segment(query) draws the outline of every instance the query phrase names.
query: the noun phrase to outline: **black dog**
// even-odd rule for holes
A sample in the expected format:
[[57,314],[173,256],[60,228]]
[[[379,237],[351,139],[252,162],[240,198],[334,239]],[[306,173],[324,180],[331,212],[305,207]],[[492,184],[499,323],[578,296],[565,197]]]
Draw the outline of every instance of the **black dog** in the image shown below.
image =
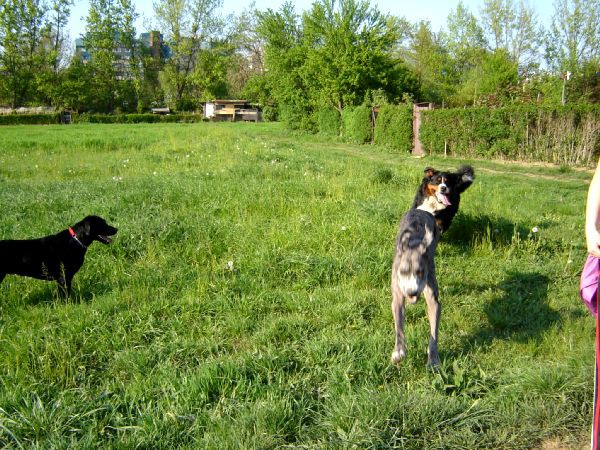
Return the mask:
[[83,264],[86,251],[94,240],[108,245],[111,241],[111,236],[117,233],[117,228],[111,226],[102,218],[98,216],[88,216],[81,221],[71,227],[56,234],[37,239],[21,240],[0,240],[0,283],[4,278],[6,274],[12,274],[26,276],[48,281],[55,280],[59,286],[59,292],[63,297],[71,295],[71,284],[74,276]]
[[425,175],[414,199],[412,209],[416,208],[423,204],[429,196],[435,195],[440,202],[446,205],[446,208],[439,210],[434,213],[436,220],[442,231],[446,231],[449,228],[454,216],[458,211],[460,200],[460,194],[466,190],[472,183],[474,179],[474,171],[471,166],[465,165],[459,168],[457,172],[442,172],[429,167],[424,170]]

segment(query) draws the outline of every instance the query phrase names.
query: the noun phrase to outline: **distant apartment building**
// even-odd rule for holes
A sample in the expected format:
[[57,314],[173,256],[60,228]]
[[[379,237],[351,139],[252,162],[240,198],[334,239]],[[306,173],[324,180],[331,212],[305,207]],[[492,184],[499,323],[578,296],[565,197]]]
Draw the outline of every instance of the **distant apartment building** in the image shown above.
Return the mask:
[[139,42],[145,49],[149,50],[152,57],[156,59],[167,59],[171,57],[171,51],[170,47],[166,44],[164,42],[162,33],[155,31],[140,34]]
[[83,63],[87,63],[91,60],[91,56],[87,50],[85,44],[84,39],[82,38],[77,38],[75,41],[75,56],[80,59]]
[[[168,59],[171,54],[169,46],[164,43],[162,34],[156,31],[146,33],[142,33],[136,41],[134,45],[139,49],[148,51],[152,57],[158,60]],[[121,44],[118,33],[115,36],[116,47],[113,50],[116,57],[114,63],[114,67],[117,79],[122,80],[132,79],[131,66],[131,62],[134,50]],[[92,56],[85,46],[85,41],[82,37],[75,40],[75,55],[85,64],[92,60]]]

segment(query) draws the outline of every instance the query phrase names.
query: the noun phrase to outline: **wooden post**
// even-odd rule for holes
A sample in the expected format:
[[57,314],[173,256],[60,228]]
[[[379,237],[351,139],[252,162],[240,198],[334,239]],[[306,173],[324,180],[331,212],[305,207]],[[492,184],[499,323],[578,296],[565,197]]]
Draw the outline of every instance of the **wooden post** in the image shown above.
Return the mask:
[[413,145],[412,154],[416,156],[422,156],[426,153],[423,148],[419,137],[419,133],[421,122],[421,110],[429,110],[433,109],[433,103],[421,103],[419,104],[413,104]]

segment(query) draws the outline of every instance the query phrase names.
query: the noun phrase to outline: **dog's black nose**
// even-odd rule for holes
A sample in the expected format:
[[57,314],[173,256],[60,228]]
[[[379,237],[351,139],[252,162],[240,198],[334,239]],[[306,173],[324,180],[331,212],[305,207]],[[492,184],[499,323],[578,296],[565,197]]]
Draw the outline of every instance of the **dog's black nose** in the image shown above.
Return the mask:
[[448,189],[448,187],[444,185],[440,185],[439,187],[439,191],[443,194],[447,193]]
[[409,297],[415,297],[419,294],[418,290],[407,290],[406,295]]

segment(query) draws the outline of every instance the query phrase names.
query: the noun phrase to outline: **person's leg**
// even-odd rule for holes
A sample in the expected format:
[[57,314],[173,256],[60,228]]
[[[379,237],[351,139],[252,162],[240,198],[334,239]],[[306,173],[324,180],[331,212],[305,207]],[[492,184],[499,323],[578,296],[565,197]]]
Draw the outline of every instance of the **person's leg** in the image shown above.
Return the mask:
[[594,388],[593,418],[591,446],[591,450],[599,450],[600,438],[600,406],[598,403],[598,395],[599,369],[598,365],[600,360],[600,329],[598,319],[596,316],[596,332],[595,355],[595,365]]

